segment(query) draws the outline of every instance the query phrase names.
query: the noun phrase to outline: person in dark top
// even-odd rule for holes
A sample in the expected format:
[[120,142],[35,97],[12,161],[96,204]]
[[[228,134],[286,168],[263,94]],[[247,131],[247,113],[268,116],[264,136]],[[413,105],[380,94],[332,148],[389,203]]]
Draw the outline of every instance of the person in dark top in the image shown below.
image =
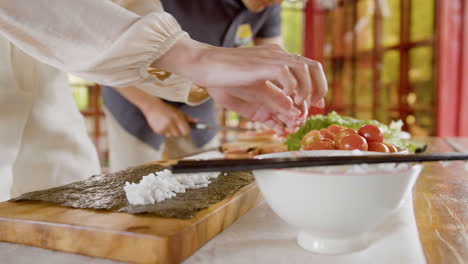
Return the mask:
[[[135,87],[127,87],[123,89],[116,89],[102,85],[102,96],[105,108],[109,142],[109,163],[111,171],[118,170],[148,162],[161,159],[164,151],[168,158],[177,158],[204,149],[219,145],[216,137],[217,131],[211,130],[190,130],[188,122],[199,122],[212,125],[217,124],[213,100],[209,100],[198,106],[191,106],[186,104],[166,101],[157,97],[150,96]],[[177,0],[161,0],[165,11],[173,15],[185,31],[194,39],[211,45],[225,47],[241,47],[253,41],[254,45],[275,44],[282,46],[280,8],[278,0],[201,0],[194,1]]]

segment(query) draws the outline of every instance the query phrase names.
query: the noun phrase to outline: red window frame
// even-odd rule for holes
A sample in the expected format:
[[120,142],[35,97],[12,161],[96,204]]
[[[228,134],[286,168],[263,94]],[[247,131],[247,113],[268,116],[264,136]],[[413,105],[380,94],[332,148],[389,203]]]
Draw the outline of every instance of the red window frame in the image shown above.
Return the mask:
[[461,136],[468,137],[468,74],[463,74],[463,70],[468,71],[468,4],[465,0],[463,8],[463,26],[462,35],[463,37],[461,46],[463,47],[462,54],[462,62],[460,68],[461,79],[459,101],[460,99],[460,107],[458,123],[459,124],[458,131],[458,135]]
[[105,166],[107,162],[108,157],[108,153],[107,149],[103,149],[102,138],[104,134],[101,125],[102,120],[104,120],[104,112],[102,109],[100,102],[100,87],[98,84],[88,85],[89,100],[89,104],[87,109],[81,110],[82,115],[86,117],[93,117],[93,132],[92,139],[97,151],[101,165]]
[[450,1],[438,1],[437,15],[438,19],[437,31],[438,57],[439,62],[438,67],[437,130],[437,135],[442,136],[468,136],[468,78],[463,70],[468,68],[468,31],[468,18],[467,5],[465,0],[452,0]]
[[[415,46],[434,45],[434,53],[436,64],[435,70],[436,100],[436,116],[435,132],[436,136],[468,136],[468,97],[468,75],[463,73],[463,69],[468,69],[468,19],[467,4],[465,0],[436,0],[436,25],[435,40],[423,41],[419,43],[411,43],[409,39],[409,6],[410,0],[401,0],[401,15],[400,42],[398,49],[400,53],[400,69],[399,92],[400,96],[408,93],[410,88],[408,79],[409,63],[408,49]],[[319,8],[315,0],[309,0],[305,8],[304,25],[304,39],[303,52],[305,56],[324,63],[325,29],[325,11]],[[371,55],[372,70],[375,76],[379,75],[380,68],[376,66],[376,60],[382,56],[382,50],[377,43],[381,38],[379,30],[374,30],[374,48]],[[405,100],[400,100],[399,110],[400,118],[405,119],[410,110]],[[379,82],[375,77],[372,86],[374,93],[379,90],[380,86]],[[380,16],[374,16],[374,29],[381,21]],[[332,86],[332,93],[340,93],[340,86]],[[374,112],[377,105],[374,97]],[[386,50],[391,49],[396,47],[387,47]]]

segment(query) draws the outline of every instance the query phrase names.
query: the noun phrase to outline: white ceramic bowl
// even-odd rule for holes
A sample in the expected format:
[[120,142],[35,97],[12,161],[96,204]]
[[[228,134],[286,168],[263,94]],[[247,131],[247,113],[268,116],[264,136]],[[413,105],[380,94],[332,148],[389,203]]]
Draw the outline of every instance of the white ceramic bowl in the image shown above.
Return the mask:
[[[387,170],[375,169],[377,165],[367,165],[374,168],[374,171],[346,171],[343,166],[332,168],[339,171],[329,171],[325,168],[313,167],[305,168],[254,170],[255,179],[265,199],[274,212],[287,222],[299,228],[297,241],[300,246],[307,250],[322,254],[343,254],[367,248],[370,242],[366,239],[366,232],[371,230],[381,223],[399,208],[406,195],[410,193],[415,182],[422,168],[420,164],[401,166],[388,170],[388,166],[393,166],[387,164]],[[350,151],[334,151],[320,150],[318,151],[306,151],[275,153],[257,156],[257,158],[266,158],[300,156],[352,155]],[[373,152],[365,152],[369,154],[380,154]]]

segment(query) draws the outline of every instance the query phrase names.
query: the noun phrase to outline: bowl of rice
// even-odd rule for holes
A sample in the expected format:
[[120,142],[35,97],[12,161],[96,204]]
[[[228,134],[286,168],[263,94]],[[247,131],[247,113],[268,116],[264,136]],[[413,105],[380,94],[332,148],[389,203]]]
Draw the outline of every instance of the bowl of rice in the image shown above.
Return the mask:
[[[255,170],[254,175],[258,186],[268,204],[277,215],[288,223],[298,228],[297,243],[303,248],[314,253],[335,255],[349,253],[367,248],[371,242],[367,238],[367,233],[381,224],[401,207],[402,203],[410,193],[422,168],[421,164],[370,164],[338,166],[277,169]],[[311,156],[332,156],[373,154],[378,155],[383,153],[336,150],[315,150],[313,151],[297,151],[267,154],[257,156],[258,159]]]

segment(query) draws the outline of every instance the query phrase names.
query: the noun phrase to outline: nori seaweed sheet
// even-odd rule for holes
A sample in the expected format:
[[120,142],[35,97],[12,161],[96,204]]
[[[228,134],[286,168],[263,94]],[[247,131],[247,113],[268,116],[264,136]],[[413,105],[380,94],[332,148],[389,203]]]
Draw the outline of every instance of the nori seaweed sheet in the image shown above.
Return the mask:
[[127,181],[132,183],[139,182],[143,176],[165,169],[160,164],[154,164],[150,165],[144,165],[113,173],[102,175],[95,175],[85,180],[49,189],[26,193],[10,201],[16,202],[32,200],[50,202],[65,206],[76,208],[91,209],[101,209],[135,214],[146,213],[164,217],[186,219],[191,218],[200,210],[207,208],[211,205],[224,199],[231,194],[254,181],[253,172],[236,172],[222,173],[216,179],[212,179],[210,184],[206,187],[198,189],[190,189],[183,193],[178,193],[176,197],[157,203],[149,205],[130,205],[126,197],[123,187]]

